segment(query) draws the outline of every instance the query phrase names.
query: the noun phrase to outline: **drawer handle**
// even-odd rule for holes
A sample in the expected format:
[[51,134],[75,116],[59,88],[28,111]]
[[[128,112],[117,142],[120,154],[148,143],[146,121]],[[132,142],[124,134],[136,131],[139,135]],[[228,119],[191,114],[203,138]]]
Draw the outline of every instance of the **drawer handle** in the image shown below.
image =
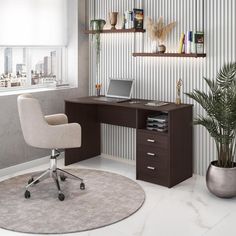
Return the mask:
[[155,143],[155,140],[153,139],[147,139],[147,142],[154,143]]
[[153,156],[153,157],[157,155],[154,153],[152,153],[148,152],[147,155],[149,156]]
[[146,168],[150,170],[155,170],[155,167],[149,166]]

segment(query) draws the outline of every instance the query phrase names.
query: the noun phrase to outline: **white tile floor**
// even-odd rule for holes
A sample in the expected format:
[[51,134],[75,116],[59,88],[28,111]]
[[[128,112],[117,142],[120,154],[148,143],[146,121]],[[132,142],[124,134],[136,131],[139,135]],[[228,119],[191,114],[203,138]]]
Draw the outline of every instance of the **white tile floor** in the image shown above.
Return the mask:
[[[130,217],[122,221],[107,227],[91,231],[65,235],[88,236],[236,236],[236,228],[234,224],[236,223],[236,198],[232,199],[220,199],[213,196],[207,191],[204,178],[199,176],[194,177],[182,183],[171,189],[148,183],[141,181],[137,182],[142,186],[146,193],[146,200],[142,208],[136,213]],[[92,168],[115,172],[135,180],[135,166],[103,158],[96,157],[67,167],[68,168]],[[12,232],[0,229],[0,236],[5,236],[30,235]],[[20,174],[48,167],[44,165],[36,168],[17,173]],[[63,164],[62,159],[59,164],[62,168]],[[0,179],[8,178],[8,176]]]

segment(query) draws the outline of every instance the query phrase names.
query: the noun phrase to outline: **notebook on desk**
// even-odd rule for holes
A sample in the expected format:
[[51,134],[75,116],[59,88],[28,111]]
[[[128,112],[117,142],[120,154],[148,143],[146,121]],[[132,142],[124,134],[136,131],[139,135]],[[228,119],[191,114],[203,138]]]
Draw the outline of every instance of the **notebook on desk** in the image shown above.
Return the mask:
[[121,79],[110,79],[107,91],[105,97],[97,97],[93,99],[95,100],[107,102],[116,102],[114,103],[124,102],[130,100],[131,98],[133,84],[133,80]]

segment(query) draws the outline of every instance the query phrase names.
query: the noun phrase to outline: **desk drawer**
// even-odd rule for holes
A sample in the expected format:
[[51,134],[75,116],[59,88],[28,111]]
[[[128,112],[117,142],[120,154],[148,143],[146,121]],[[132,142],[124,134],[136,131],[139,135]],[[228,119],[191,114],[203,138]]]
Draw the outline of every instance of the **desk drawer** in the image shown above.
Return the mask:
[[137,132],[137,144],[140,145],[148,145],[150,146],[163,148],[167,149],[169,145],[168,144],[168,135],[164,134],[155,134],[153,131],[139,130]]
[[153,148],[152,146],[144,145],[139,145],[137,148],[137,164],[138,168],[142,169],[142,166],[148,166],[148,165],[156,167],[160,169],[162,169],[166,170],[168,167],[169,160],[169,156],[167,150],[158,148]]
[[137,173],[137,179],[142,180],[153,183],[159,184],[164,186],[168,186],[169,180],[169,171],[168,169],[164,170],[158,168],[158,167],[150,165],[145,165],[140,171],[138,168]]
[[98,106],[97,111],[97,116],[100,123],[102,123],[114,125],[127,127],[136,128],[136,111],[135,109],[131,109],[129,108],[116,105],[112,104],[114,105],[102,105]]

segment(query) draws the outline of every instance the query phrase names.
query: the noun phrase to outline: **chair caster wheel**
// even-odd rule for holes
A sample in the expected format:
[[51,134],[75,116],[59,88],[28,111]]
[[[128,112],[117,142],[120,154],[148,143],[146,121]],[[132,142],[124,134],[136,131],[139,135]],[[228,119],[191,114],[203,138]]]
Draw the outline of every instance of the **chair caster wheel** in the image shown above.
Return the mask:
[[26,190],[24,195],[26,199],[29,199],[31,195],[30,196],[30,191]]
[[[32,179],[29,179],[28,184],[31,184],[34,180],[34,178],[30,178]],[[39,180],[37,180],[34,184],[40,183],[39,182]]]
[[80,185],[80,189],[83,190],[85,190],[85,184],[82,182]]
[[63,193],[59,193],[58,198],[60,201],[64,201],[65,197]]
[[63,183],[66,179],[66,176],[65,175],[61,175],[60,178]]

